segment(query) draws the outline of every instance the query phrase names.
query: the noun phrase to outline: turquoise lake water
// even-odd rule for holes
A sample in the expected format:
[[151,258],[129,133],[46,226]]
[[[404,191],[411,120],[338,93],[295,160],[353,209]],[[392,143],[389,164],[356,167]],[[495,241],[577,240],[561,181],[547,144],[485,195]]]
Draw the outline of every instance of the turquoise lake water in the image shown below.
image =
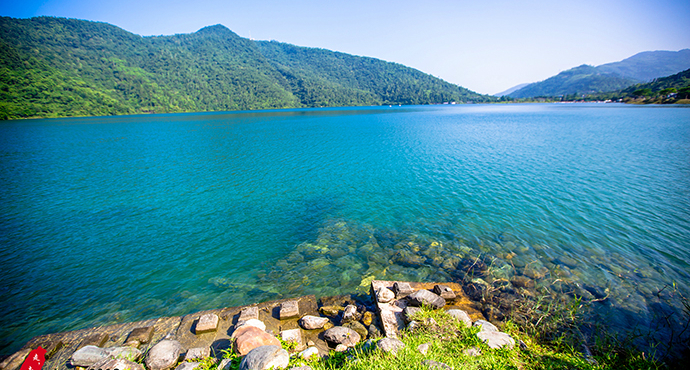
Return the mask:
[[10,121],[0,123],[0,353],[10,353],[35,335],[243,304],[305,294],[330,295],[365,291],[369,280],[458,281],[463,260],[480,257],[489,267],[486,282],[523,275],[548,288],[558,280],[582,287],[596,298],[606,294],[606,301],[591,303],[617,327],[650,326],[666,315],[682,319],[680,296],[690,297],[690,108],[681,106],[631,106],[612,104],[529,104],[321,109]]

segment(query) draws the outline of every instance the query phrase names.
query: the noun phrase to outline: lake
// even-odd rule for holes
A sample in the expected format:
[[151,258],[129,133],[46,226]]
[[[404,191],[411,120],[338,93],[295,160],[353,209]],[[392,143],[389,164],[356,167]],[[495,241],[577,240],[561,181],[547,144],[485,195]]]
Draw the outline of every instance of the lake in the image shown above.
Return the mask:
[[[682,298],[690,296],[690,109],[686,106],[633,106],[614,104],[525,104],[342,108],[29,120],[0,122],[0,306],[0,353],[11,353],[35,335],[310,294],[319,296],[367,292],[370,279],[422,281],[466,281],[468,270],[488,285],[523,275],[536,283],[536,289],[576,289],[596,317],[617,330],[654,327],[667,316],[672,324],[683,321]],[[466,265],[478,257],[484,268]]]

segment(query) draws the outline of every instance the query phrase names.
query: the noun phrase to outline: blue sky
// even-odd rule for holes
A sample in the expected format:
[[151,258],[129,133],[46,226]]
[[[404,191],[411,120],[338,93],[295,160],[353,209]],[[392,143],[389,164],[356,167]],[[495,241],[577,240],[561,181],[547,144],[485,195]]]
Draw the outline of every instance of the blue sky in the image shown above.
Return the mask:
[[504,1],[500,0],[470,1],[399,0],[395,1],[364,1],[296,0],[292,1],[176,0],[0,0],[0,15],[22,18],[45,15],[106,22],[140,35],[167,35],[193,32],[208,25],[223,24],[241,36],[262,40],[275,40],[302,46],[317,47],[401,63],[481,93],[496,93],[521,83],[543,80],[563,70],[583,64],[597,65],[621,60],[642,51],[657,50],[678,50],[690,47],[690,0],[569,1]]

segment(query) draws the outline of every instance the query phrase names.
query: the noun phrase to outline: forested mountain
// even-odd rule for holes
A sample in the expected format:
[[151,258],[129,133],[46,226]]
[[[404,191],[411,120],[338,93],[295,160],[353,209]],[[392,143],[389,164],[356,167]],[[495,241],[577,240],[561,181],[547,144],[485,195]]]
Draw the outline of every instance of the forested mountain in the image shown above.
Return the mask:
[[274,42],[255,42],[242,38],[222,25],[206,27],[194,33],[170,36],[142,37],[105,23],[50,17],[19,19],[0,17],[0,118],[79,116],[148,113],[239,110],[281,108],[394,104],[428,104],[449,101],[488,101],[492,99],[399,64],[318,49],[306,48]]
[[562,72],[557,75],[540,82],[531,84],[509,94],[510,97],[519,98],[525,98],[545,96],[556,96],[572,94],[582,94],[618,90],[634,84],[637,81],[610,73],[604,73],[591,66],[583,65]]
[[587,65],[582,65],[562,72],[557,75],[542,81],[530,84],[507,95],[514,98],[551,97],[592,94],[620,90],[637,83],[647,82],[653,79],[670,75],[690,68],[690,49],[685,49],[677,52],[663,51],[642,52],[620,62],[610,63],[595,67]]
[[639,102],[642,98],[645,103],[673,103],[681,99],[690,99],[690,68],[679,73],[665,77],[656,79],[650,82],[633,85],[622,90],[601,94],[596,94],[588,98],[591,100],[607,100],[605,99],[616,100],[621,99],[625,101]]
[[652,51],[642,52],[618,62],[610,63],[601,65],[595,68],[603,72],[612,73],[635,80],[641,83],[650,81],[657,78],[668,76],[675,74],[690,68],[690,49],[684,49],[676,52],[670,51]]

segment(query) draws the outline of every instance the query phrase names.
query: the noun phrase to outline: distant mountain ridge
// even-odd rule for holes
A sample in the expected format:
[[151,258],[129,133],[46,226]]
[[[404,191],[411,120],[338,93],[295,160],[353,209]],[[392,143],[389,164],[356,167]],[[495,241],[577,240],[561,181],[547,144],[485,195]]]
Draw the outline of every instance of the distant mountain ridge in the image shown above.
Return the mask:
[[511,97],[516,98],[548,97],[599,93],[624,89],[629,86],[639,83],[651,81],[656,78],[668,76],[690,68],[690,49],[684,49],[676,52],[668,51],[651,51],[639,53],[618,62],[604,64],[596,67],[583,65],[564,71],[543,81],[533,83],[507,94]]
[[106,23],[51,17],[23,19],[0,17],[0,119],[31,117],[81,116],[150,113],[217,111],[286,108],[399,104],[427,104],[447,102],[487,102],[495,98],[479,94],[408,67],[372,58],[359,57],[325,50],[272,42],[255,42],[241,37],[222,25],[208,26],[194,33],[169,36],[141,37]]

